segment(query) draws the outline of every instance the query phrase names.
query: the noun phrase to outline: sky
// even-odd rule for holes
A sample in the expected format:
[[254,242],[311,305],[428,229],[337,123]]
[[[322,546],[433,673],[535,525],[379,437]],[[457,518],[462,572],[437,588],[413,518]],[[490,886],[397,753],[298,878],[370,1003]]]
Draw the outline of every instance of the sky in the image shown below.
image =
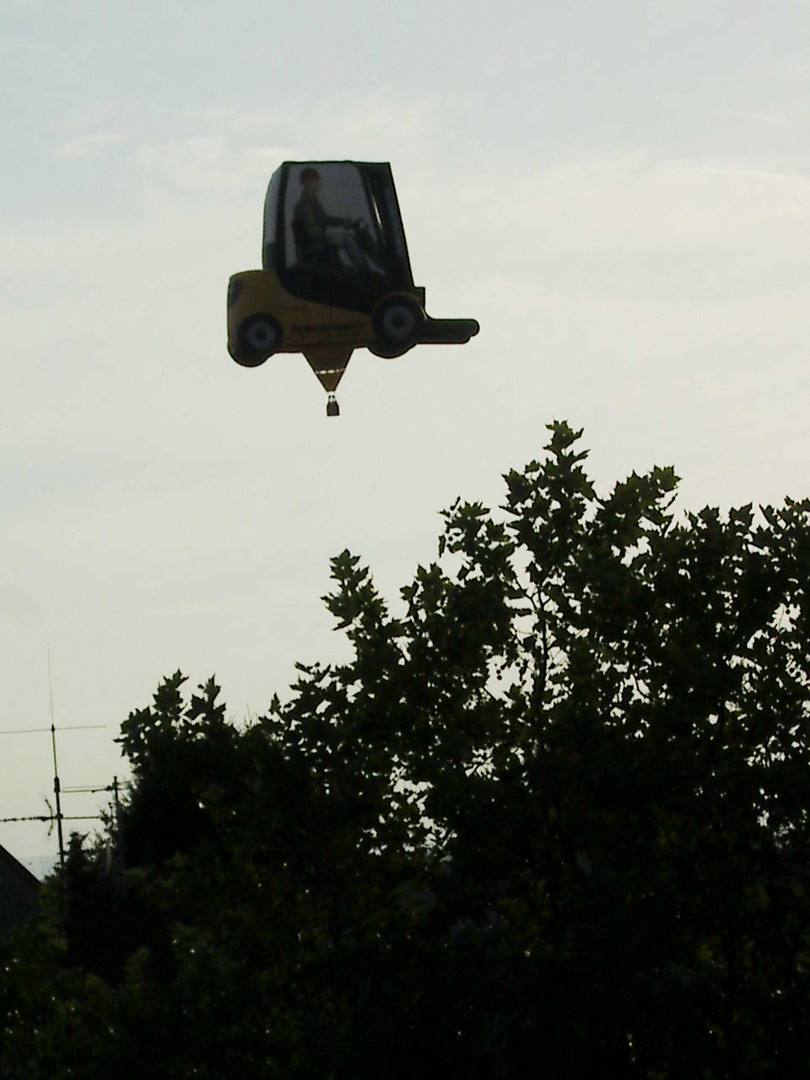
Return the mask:
[[[442,511],[458,497],[499,505],[505,472],[540,456],[553,419],[583,428],[592,477],[603,494],[631,472],[671,464],[682,479],[679,507],[762,505],[807,496],[810,452],[807,287],[810,274],[810,3],[806,0],[567,0],[435,1],[431,4],[144,0],[130,5],[91,0],[5,0],[0,11],[0,342],[4,357],[0,406],[0,817],[46,814],[54,782],[49,724],[55,722],[65,815],[94,815],[107,796],[70,791],[127,777],[114,740],[129,711],[148,705],[161,677],[181,669],[193,687],[215,675],[236,724],[261,714],[295,679],[295,662],[341,660],[347,651],[320,599],[329,589],[329,559],[347,547],[371,567],[380,590],[393,604],[418,567],[436,558]],[[225,351],[225,292],[230,274],[260,266],[262,205],[269,176],[283,160],[391,161],[416,283],[425,286],[431,316],[478,318],[482,332],[466,346],[422,346],[393,361],[356,351],[338,392],[342,416],[326,420],[324,392],[300,355],[278,355],[256,370],[239,368]],[[36,871],[56,855],[56,838],[39,822],[0,824],[0,843]],[[65,826],[92,832],[92,820]]]

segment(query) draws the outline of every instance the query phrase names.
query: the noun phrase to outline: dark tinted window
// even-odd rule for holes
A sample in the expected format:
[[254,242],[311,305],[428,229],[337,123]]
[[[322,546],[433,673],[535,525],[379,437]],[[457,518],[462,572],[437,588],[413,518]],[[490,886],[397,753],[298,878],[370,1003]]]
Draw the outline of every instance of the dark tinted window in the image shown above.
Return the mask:
[[281,185],[281,170],[279,169],[273,174],[269,183],[264,206],[263,233],[262,264],[265,269],[269,269],[275,265],[276,257],[276,226],[278,218],[278,202]]
[[297,295],[359,310],[368,310],[389,287],[388,255],[385,249],[378,207],[360,169],[352,162],[297,164],[290,167],[284,192],[284,265],[278,267],[288,288]]

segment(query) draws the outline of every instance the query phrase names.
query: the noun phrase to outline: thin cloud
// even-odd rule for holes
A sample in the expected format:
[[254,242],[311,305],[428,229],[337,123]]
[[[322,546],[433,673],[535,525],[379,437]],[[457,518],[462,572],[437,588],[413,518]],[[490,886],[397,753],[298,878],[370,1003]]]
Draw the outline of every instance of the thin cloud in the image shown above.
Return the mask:
[[768,127],[800,131],[807,130],[807,125],[798,123],[783,115],[755,111],[735,110],[723,110],[718,115],[746,121],[761,127]]
[[53,157],[58,160],[84,160],[99,159],[119,150],[130,142],[130,136],[122,132],[110,131],[102,131],[72,137],[56,146],[53,152]]

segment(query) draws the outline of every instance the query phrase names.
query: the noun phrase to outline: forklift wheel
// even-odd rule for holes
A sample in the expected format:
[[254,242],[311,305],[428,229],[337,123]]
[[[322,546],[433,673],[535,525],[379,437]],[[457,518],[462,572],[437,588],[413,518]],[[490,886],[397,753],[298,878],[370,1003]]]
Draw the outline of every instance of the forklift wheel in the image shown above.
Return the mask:
[[246,319],[240,326],[238,335],[239,357],[236,361],[244,366],[253,367],[258,366],[278,350],[281,343],[281,332],[277,322],[271,316],[260,314]]
[[379,343],[377,347],[386,352],[392,347],[403,351],[415,343],[421,326],[425,318],[424,312],[415,299],[397,296],[380,302],[372,315],[372,324]]

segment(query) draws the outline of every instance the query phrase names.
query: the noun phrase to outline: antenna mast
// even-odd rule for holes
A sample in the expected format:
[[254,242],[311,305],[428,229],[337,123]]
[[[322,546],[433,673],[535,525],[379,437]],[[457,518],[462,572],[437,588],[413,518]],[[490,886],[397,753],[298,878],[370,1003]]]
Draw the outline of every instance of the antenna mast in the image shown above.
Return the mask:
[[61,809],[61,786],[58,772],[56,738],[54,718],[50,649],[48,644],[47,651],[50,709],[53,758],[54,770],[54,787],[55,803],[59,850],[60,868],[64,872],[65,864],[65,857],[63,831],[63,819]]

